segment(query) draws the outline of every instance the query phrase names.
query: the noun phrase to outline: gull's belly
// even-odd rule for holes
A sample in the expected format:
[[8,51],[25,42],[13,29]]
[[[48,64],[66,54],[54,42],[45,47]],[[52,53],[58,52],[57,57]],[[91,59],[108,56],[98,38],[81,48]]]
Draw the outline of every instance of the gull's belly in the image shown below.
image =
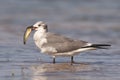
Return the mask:
[[34,40],[35,43],[38,48],[41,49],[43,44],[48,42],[47,41],[44,37],[43,39],[38,39]]
[[[49,50],[51,49],[46,50],[49,52],[45,52],[49,55],[56,56],[72,56],[77,55],[81,52],[87,51],[90,50],[96,50],[96,48],[91,48],[93,47],[89,48],[82,48],[75,50],[67,52],[60,53],[56,53],[58,52],[54,49]],[[43,53],[45,53],[44,51]],[[47,48],[46,47],[46,49],[47,49]]]

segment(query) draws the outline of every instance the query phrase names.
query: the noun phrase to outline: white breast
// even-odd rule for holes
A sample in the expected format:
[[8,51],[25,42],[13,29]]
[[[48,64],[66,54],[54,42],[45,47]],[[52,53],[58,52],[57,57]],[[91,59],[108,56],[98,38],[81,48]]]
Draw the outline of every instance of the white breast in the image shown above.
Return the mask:
[[42,53],[47,53],[53,55],[51,54],[57,53],[57,50],[55,48],[51,47],[42,47],[41,50]]
[[41,49],[42,45],[45,43],[47,43],[46,34],[45,33],[41,33],[38,31],[36,31],[33,38],[34,38],[35,43],[37,47]]

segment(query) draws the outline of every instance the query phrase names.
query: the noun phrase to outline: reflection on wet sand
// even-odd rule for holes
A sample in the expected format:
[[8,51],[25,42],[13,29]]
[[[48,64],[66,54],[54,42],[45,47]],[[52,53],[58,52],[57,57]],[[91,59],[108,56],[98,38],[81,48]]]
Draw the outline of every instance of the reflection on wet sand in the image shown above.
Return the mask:
[[[50,80],[48,79],[52,80],[65,79],[69,79],[71,75],[72,76],[74,76],[71,78],[75,78],[76,76],[75,77],[74,73],[87,71],[91,71],[95,70],[95,66],[94,68],[92,65],[80,63],[81,64],[75,64],[71,65],[70,63],[59,63],[55,64],[47,63],[42,63],[44,64],[36,65],[31,66],[31,68],[33,75],[32,80]],[[80,79],[80,75],[78,78]],[[54,75],[54,79],[53,77]]]
[[30,68],[34,71],[34,73],[35,75],[40,73],[47,72],[58,72],[63,71],[61,72],[65,71],[69,71],[74,72],[78,71],[91,70],[91,66],[86,64],[81,64],[83,63],[79,64],[75,64],[71,65],[70,63],[60,63],[56,64],[46,63],[45,64],[35,65]]

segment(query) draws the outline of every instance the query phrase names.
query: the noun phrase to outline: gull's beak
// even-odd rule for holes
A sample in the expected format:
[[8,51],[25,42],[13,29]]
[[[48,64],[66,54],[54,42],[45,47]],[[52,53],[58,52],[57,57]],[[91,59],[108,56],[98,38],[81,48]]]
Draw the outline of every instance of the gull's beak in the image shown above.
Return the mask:
[[23,40],[23,42],[25,45],[28,38],[29,37],[32,30],[33,30],[33,26],[28,26],[30,27],[27,27],[25,32],[24,35]]

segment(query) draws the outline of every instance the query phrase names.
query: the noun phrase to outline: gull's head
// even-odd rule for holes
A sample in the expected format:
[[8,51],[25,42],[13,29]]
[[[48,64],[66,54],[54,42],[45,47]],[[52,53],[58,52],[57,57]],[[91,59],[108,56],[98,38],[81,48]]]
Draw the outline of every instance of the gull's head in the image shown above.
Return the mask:
[[25,32],[24,35],[24,39],[23,37],[24,43],[25,45],[26,43],[26,42],[30,34],[33,30],[38,31],[41,33],[44,33],[48,31],[47,25],[43,22],[41,21],[39,21],[34,24],[35,25],[29,26],[27,27]]
[[47,26],[46,24],[41,21],[36,22],[32,27],[32,31],[33,30],[39,31],[38,30],[42,32],[47,32],[48,31]]

